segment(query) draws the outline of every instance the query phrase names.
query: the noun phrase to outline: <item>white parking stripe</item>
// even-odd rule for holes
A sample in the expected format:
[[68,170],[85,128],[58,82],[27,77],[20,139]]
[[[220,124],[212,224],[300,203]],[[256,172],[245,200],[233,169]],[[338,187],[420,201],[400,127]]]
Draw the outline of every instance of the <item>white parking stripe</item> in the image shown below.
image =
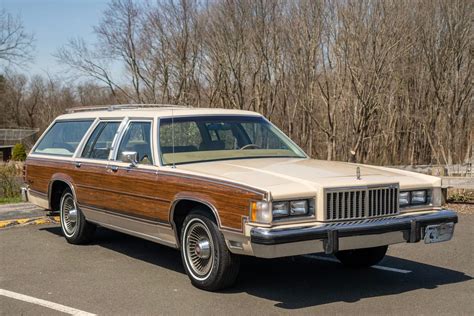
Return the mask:
[[[376,265],[375,265],[370,268],[388,271],[406,274],[409,273],[413,272],[412,271],[408,270],[394,268]],[[305,257],[332,262],[336,262],[339,263],[339,261],[337,259],[329,257],[326,257],[314,255],[305,255]]]
[[73,308],[59,304],[29,296],[14,292],[2,289],[0,289],[0,295],[7,297],[38,305],[72,315],[81,316],[95,316],[95,314],[90,313]]
[[401,269],[388,267],[376,265],[371,267],[376,269],[388,271],[394,272],[401,273],[405,274],[410,273],[413,271]]

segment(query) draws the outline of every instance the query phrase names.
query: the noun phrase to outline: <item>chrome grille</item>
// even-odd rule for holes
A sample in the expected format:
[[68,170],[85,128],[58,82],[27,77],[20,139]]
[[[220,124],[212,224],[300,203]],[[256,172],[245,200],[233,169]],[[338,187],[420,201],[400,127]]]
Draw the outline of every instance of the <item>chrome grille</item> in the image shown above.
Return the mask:
[[399,190],[398,185],[390,185],[382,187],[371,187],[343,189],[332,189],[326,192],[326,199],[325,203],[326,211],[326,220],[332,220],[361,219],[397,214],[399,213],[398,198]]

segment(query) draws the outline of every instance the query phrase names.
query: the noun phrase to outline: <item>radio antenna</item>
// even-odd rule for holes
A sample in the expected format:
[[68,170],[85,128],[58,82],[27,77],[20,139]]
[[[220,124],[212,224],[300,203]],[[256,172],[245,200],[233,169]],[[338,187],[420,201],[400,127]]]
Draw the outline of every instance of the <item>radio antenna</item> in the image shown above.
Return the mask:
[[171,112],[172,132],[172,151],[173,155],[172,168],[176,168],[175,161],[175,146],[174,123],[174,112],[173,108],[171,108]]

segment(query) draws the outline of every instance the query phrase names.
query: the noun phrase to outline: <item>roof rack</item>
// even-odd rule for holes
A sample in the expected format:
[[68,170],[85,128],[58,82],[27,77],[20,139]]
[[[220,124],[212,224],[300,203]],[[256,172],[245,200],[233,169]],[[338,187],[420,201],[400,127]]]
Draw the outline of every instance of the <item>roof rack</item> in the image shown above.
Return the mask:
[[117,105],[102,105],[94,106],[74,107],[66,109],[66,113],[73,113],[91,111],[101,111],[105,110],[110,111],[126,109],[150,108],[192,108],[192,106],[177,105],[167,104],[119,104]]

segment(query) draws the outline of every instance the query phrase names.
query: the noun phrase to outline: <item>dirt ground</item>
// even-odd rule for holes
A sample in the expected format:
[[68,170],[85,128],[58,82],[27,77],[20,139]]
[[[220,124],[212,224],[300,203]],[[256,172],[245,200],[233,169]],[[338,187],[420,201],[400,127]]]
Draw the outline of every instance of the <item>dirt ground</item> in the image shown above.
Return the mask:
[[448,209],[452,209],[461,214],[474,214],[474,203],[449,203],[444,206]]

